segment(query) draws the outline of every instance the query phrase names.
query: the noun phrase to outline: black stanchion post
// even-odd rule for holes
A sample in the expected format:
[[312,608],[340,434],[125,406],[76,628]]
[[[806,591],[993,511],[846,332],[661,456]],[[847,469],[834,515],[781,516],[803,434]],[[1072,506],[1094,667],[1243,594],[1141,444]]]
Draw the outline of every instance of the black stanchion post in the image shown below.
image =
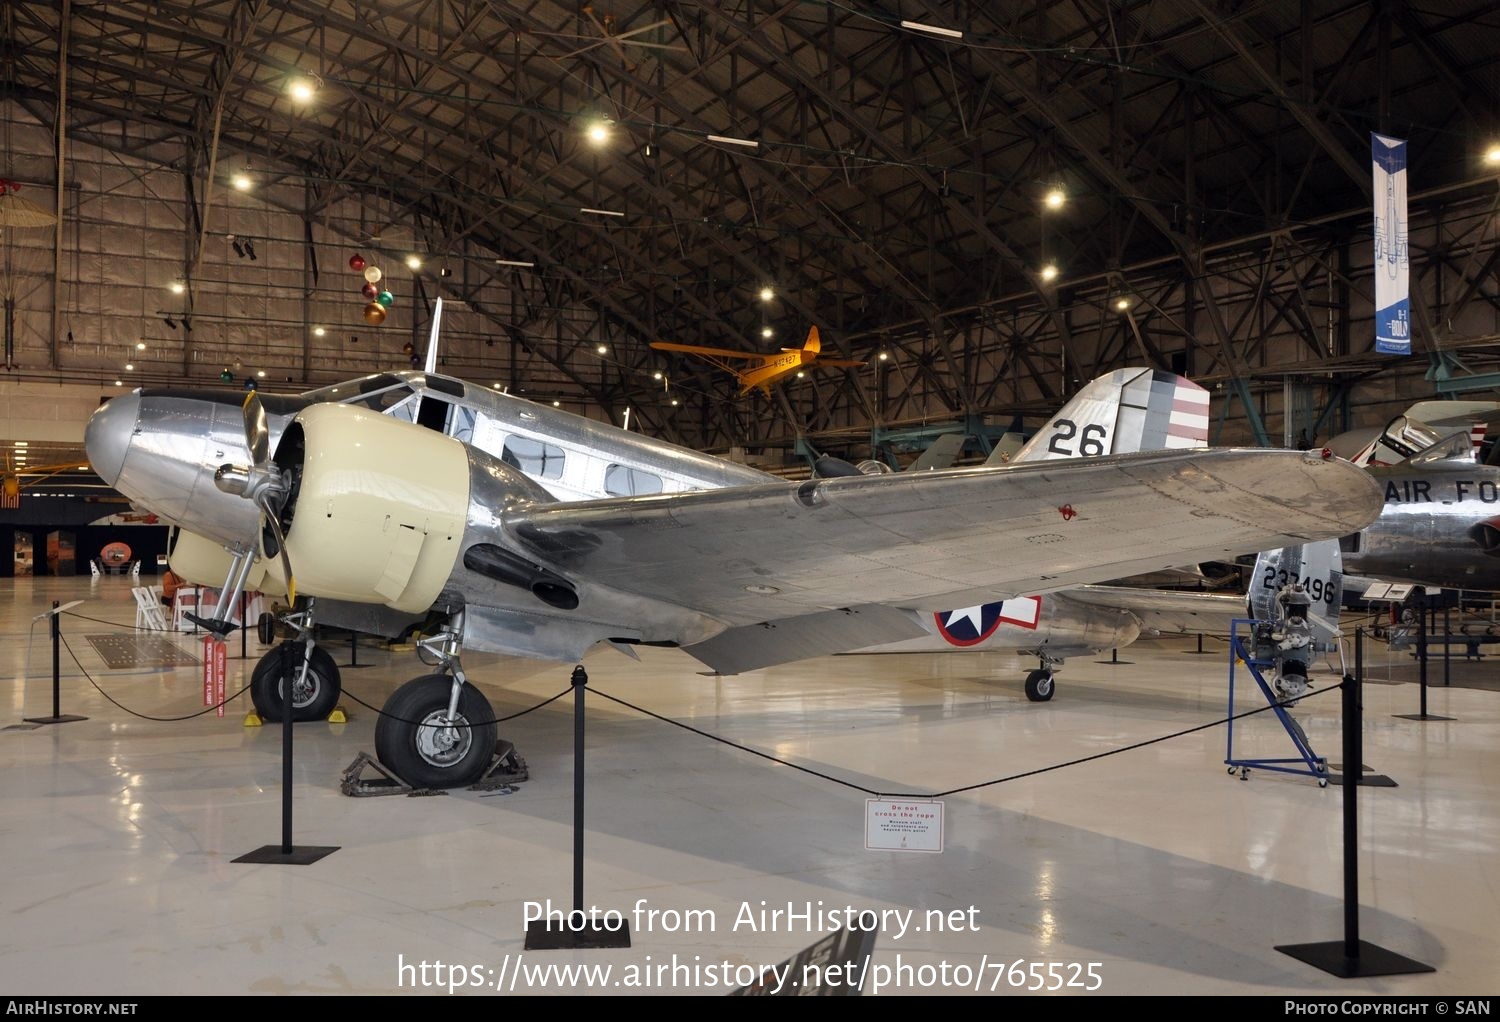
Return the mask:
[[303,660],[294,660],[290,652],[297,647],[290,643],[282,645],[281,665],[282,766],[282,836],[280,845],[266,845],[232,860],[236,863],[300,865],[310,865],[338,850],[338,846],[295,846],[292,839],[293,827],[293,684],[302,668],[309,651],[303,646]]
[[38,724],[52,724],[81,721],[89,719],[83,716],[62,714],[60,708],[60,660],[61,640],[60,621],[61,615],[60,602],[54,600],[49,614],[52,651],[52,714],[47,717],[23,718],[26,722]]
[[342,667],[349,669],[362,669],[374,666],[369,664],[363,665],[358,663],[357,656],[359,632],[354,630],[350,630],[351,661]]
[[573,851],[573,909],[580,914],[584,911],[583,891],[584,883],[585,758],[585,731],[586,721],[585,704],[587,676],[582,664],[575,666],[572,679],[575,702],[574,725],[574,787],[573,828],[574,832]]
[[242,591],[239,598],[239,616],[241,643],[241,650],[240,659],[247,659],[247,636],[248,624],[246,620],[246,611],[247,605],[246,598],[246,594]]
[[529,950],[628,948],[631,944],[629,925],[621,913],[612,910],[607,912],[589,911],[584,905],[585,707],[587,673],[580,663],[574,667],[571,680],[574,697],[574,739],[573,888],[572,911],[565,919],[559,911],[541,919],[528,922],[524,947]]
[[1445,602],[1444,611],[1444,633],[1443,684],[1445,688],[1450,687],[1451,675],[1451,642],[1452,638],[1451,625],[1451,609]]
[[[1398,718],[1419,721],[1448,721],[1454,718],[1428,713],[1428,686],[1429,638],[1430,632],[1428,627],[1429,609],[1425,605],[1419,616],[1418,646],[1419,674],[1419,712],[1415,714],[1407,714],[1393,715]],[[1435,617],[1435,606],[1429,611]],[[1424,604],[1428,600],[1424,592]]]
[[[1344,935],[1342,940],[1275,946],[1276,950],[1341,978],[1349,978],[1435,972],[1433,967],[1363,940],[1359,936],[1358,828],[1358,784],[1345,784],[1342,805],[1344,897]],[[1355,632],[1355,673],[1344,677],[1342,683],[1342,746],[1346,766],[1362,763],[1362,707],[1363,627]]]

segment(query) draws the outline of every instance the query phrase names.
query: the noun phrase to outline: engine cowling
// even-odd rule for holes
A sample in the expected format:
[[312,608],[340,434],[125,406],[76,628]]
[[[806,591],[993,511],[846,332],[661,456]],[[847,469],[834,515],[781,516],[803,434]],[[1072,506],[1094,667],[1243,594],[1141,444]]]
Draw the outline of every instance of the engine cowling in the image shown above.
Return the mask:
[[[179,530],[167,559],[171,570],[190,584],[214,587],[221,586],[226,579],[232,559],[228,550],[218,542],[185,530]],[[245,585],[246,592],[259,592],[272,596],[285,596],[285,586],[279,572],[269,573],[267,561],[258,557],[252,566]]]
[[280,513],[289,558],[299,593],[363,603],[380,603],[407,614],[427,611],[447,583],[458,557],[470,501],[470,470],[467,451],[460,441],[418,426],[349,405],[325,404],[304,409],[284,432],[273,460],[292,481],[292,491]]

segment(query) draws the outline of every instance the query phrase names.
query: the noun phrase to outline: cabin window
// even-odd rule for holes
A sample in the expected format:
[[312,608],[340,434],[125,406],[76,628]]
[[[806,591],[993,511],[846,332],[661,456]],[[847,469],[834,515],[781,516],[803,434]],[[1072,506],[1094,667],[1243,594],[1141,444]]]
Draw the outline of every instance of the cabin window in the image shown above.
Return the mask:
[[527,475],[558,480],[563,474],[565,454],[561,448],[540,441],[517,435],[506,438],[501,460]]
[[663,492],[663,482],[660,477],[652,473],[617,464],[610,464],[606,470],[604,487],[607,494],[615,496],[631,496],[657,494]]

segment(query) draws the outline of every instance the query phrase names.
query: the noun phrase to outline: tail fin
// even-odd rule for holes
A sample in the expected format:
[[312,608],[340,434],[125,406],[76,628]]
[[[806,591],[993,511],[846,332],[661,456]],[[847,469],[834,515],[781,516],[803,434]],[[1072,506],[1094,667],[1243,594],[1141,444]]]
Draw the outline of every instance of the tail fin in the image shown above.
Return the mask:
[[932,442],[905,471],[916,472],[945,469],[952,467],[960,455],[967,439],[966,435],[959,433],[940,434]]
[[1112,372],[1090,382],[1009,461],[1019,462],[1207,446],[1209,393],[1185,378],[1159,370],[1129,368]]
[[1344,579],[1339,541],[1334,539],[1262,552],[1257,558],[1249,584],[1247,599],[1250,617],[1265,621],[1276,620],[1275,600],[1277,595],[1286,584],[1300,583],[1312,599],[1308,620],[1322,649],[1332,648],[1338,634]]
[[821,345],[820,336],[817,326],[811,326],[802,350],[815,355],[821,353]]

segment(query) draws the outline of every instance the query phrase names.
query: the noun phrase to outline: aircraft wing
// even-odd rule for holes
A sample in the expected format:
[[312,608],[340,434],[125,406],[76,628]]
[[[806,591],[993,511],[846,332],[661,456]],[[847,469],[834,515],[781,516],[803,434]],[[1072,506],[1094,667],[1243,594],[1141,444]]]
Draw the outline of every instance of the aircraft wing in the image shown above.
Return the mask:
[[863,604],[897,605],[925,611],[1088,583],[1177,564],[1348,534],[1374,520],[1382,505],[1382,492],[1368,474],[1347,463],[1297,451],[1227,449],[1212,451],[1186,450],[933,472],[834,478],[632,498],[524,506],[502,514],[502,528],[515,545],[579,584],[584,597],[592,585],[695,609],[733,627]]
[[651,342],[649,346],[653,349],[688,353],[700,355],[747,360],[761,360],[770,356],[763,353],[741,351],[675,343],[671,342]]
[[1117,586],[1087,585],[1068,590],[1066,596],[1074,602],[1128,611],[1141,622],[1143,630],[1164,634],[1207,634],[1225,636],[1229,634],[1232,619],[1249,617],[1245,597],[1220,593],[1157,590]]

